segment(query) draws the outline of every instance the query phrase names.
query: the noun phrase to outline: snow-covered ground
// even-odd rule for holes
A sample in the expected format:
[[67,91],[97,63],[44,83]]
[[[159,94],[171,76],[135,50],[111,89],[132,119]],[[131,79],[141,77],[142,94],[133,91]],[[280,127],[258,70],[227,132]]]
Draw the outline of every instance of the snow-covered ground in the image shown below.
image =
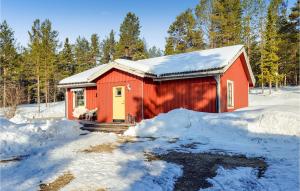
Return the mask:
[[[75,178],[61,190],[96,190],[102,188],[109,190],[172,190],[177,177],[181,176],[182,172],[181,166],[163,161],[145,161],[144,152],[166,153],[170,150],[197,152],[214,152],[230,154],[242,154],[253,157],[264,157],[268,165],[267,170],[262,178],[257,178],[255,169],[248,167],[239,167],[235,169],[226,169],[220,166],[215,177],[207,180],[214,186],[203,190],[299,190],[299,159],[300,123],[300,87],[290,87],[281,89],[271,95],[258,93],[261,90],[252,90],[250,97],[250,107],[232,113],[212,114],[191,111],[183,109],[178,109],[142,122],[126,131],[125,135],[136,135],[140,137],[136,142],[119,142],[124,136],[108,133],[87,133],[80,130],[77,122],[56,118],[64,116],[64,106],[63,102],[57,104],[50,110],[44,107],[41,115],[36,115],[36,106],[28,105],[21,106],[17,115],[9,121],[0,116],[0,154],[1,160],[17,156],[24,156],[23,160],[9,163],[0,163],[1,190],[37,190],[40,183],[46,183],[51,182],[64,173],[69,172],[73,174]],[[110,152],[81,152],[90,146],[109,144],[117,145],[115,149]],[[197,143],[195,148],[187,148],[182,146],[191,143]],[[155,141],[148,137],[156,137]]]

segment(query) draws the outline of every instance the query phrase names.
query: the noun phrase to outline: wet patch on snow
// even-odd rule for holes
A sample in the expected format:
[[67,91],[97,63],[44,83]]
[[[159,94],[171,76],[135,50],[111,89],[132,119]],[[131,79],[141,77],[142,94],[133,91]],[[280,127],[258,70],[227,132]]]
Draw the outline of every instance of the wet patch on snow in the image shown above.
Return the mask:
[[242,155],[228,155],[209,153],[189,153],[173,151],[166,154],[145,153],[145,157],[147,161],[163,160],[168,162],[177,164],[182,166],[183,172],[182,176],[177,179],[175,183],[174,190],[177,191],[194,190],[198,190],[202,188],[208,188],[213,186],[212,179],[212,178],[216,177],[220,168],[225,169],[235,169],[238,167],[250,167],[251,171],[255,171],[256,177],[261,178],[264,174],[267,168],[267,163],[261,158],[248,158]]

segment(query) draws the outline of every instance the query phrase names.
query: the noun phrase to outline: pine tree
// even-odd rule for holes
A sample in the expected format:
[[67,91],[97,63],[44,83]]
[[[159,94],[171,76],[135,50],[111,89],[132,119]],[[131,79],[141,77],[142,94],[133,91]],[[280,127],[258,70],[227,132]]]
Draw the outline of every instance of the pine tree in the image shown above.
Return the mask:
[[100,51],[99,38],[97,34],[92,34],[91,37],[91,56],[92,62],[91,60],[92,66],[96,66],[97,63],[99,59],[100,55]]
[[264,78],[260,80],[265,80],[269,82],[269,92],[271,95],[272,84],[273,82],[278,80],[279,75],[278,70],[278,64],[279,58],[277,54],[278,52],[278,40],[277,21],[277,17],[278,3],[276,0],[272,0],[268,8],[267,19],[267,21],[265,33],[265,43],[264,48],[262,52],[263,56],[263,58],[261,66],[261,73],[260,78]]
[[2,96],[1,94],[3,107],[7,106],[6,105],[6,100],[7,94],[6,96],[7,88],[8,84],[13,83],[17,83],[15,82],[19,79],[16,79],[16,74],[18,65],[17,60],[17,53],[15,45],[14,33],[10,27],[8,25],[6,21],[3,21],[0,25],[0,74],[0,78],[2,89],[2,94],[3,92]]
[[290,42],[292,42],[292,49],[293,51],[291,53],[292,63],[290,67],[291,68],[290,70],[291,72],[290,76],[293,76],[293,81],[292,79],[294,85],[299,85],[300,79],[300,67],[299,63],[300,57],[299,58],[300,53],[299,51],[300,37],[300,33],[299,29],[300,23],[300,1],[298,0],[297,1],[294,6],[294,7],[291,8],[291,12],[289,16],[290,21],[289,34]]
[[57,69],[57,73],[61,76],[58,78],[62,79],[71,75],[75,74],[75,65],[74,56],[71,44],[70,45],[69,40],[70,39],[66,38],[64,44],[64,46],[62,50],[59,54],[59,63]]
[[103,39],[102,46],[102,53],[101,62],[102,64],[107,63],[113,60],[115,56],[116,41],[115,40],[115,34],[113,30],[112,29],[108,37],[104,40]]
[[38,111],[40,114],[41,92],[40,94],[41,86],[42,64],[41,63],[41,47],[42,49],[41,40],[42,35],[41,32],[41,27],[40,20],[36,19],[33,24],[31,31],[32,32],[28,32],[29,34],[30,39],[29,46],[29,51],[27,60],[28,62],[28,67],[33,70],[31,71],[35,80],[35,84],[31,87],[35,89],[36,95],[36,101],[38,105]]
[[76,65],[75,70],[76,72],[74,73],[78,73],[84,71],[93,67],[92,63],[91,65],[90,62],[90,45],[88,41],[84,38],[79,37],[76,39],[75,48],[75,59]]
[[135,60],[143,58],[147,58],[147,54],[145,50],[145,46],[144,42],[140,39],[140,29],[141,27],[139,21],[139,19],[134,13],[128,12],[123,22],[120,27],[120,38],[118,44],[117,42],[115,57],[118,58],[125,56],[125,50],[128,46],[130,56]]
[[149,48],[148,52],[149,56],[149,58],[158,57],[162,56],[162,51],[158,48],[155,46],[151,46],[153,47]]
[[199,4],[196,6],[195,10],[196,20],[199,26],[203,33],[204,39],[206,39],[206,44],[209,45],[210,48],[215,48],[215,32],[211,29],[213,29],[212,17],[213,5],[213,0],[200,0]]
[[51,93],[54,101],[55,101],[56,97],[56,85],[58,81],[57,81],[55,72],[57,67],[57,57],[56,53],[58,45],[58,32],[52,29],[52,23],[47,18],[41,25],[41,60],[43,71],[42,77],[42,81],[44,92],[43,92],[45,97],[44,99],[47,107],[50,101],[50,97]]
[[189,9],[177,16],[175,21],[173,22],[169,28],[168,32],[169,36],[166,41],[165,53],[167,54],[180,53],[187,52],[195,50],[203,49],[204,47],[202,32],[197,26],[196,20],[194,15],[193,14],[191,9]]
[[239,44],[241,43],[242,19],[242,10],[240,0],[214,0],[213,3],[212,8],[213,6],[211,20],[212,31],[215,47],[220,47],[232,45]]

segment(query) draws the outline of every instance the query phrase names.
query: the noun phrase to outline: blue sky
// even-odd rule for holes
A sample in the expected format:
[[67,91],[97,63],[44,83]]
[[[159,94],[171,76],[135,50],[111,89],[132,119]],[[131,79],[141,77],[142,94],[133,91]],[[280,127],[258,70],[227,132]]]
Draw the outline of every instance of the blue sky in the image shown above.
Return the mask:
[[1,0],[1,21],[5,19],[15,32],[15,36],[20,44],[26,46],[28,42],[28,31],[31,27],[34,19],[38,18],[42,20],[49,18],[52,22],[53,28],[59,32],[59,38],[61,42],[68,36],[73,43],[79,35],[89,38],[92,33],[97,33],[101,40],[113,29],[118,32],[120,25],[124,18],[127,12],[132,11],[139,17],[141,25],[141,36],[146,39],[148,46],[155,45],[164,50],[165,39],[169,25],[173,22],[176,16],[188,8],[194,8],[199,0],[151,0],[147,1],[135,0],[51,0]]
[[[15,32],[15,36],[20,45],[26,46],[28,42],[28,31],[31,27],[34,20],[38,18],[42,20],[49,18],[52,22],[53,28],[59,32],[59,40],[62,41],[68,36],[73,43],[79,35],[89,38],[92,33],[96,33],[100,36],[100,40],[107,36],[111,29],[117,32],[119,31],[119,27],[127,12],[132,11],[140,18],[141,27],[141,37],[146,39],[148,46],[155,45],[164,50],[165,39],[169,25],[174,21],[176,16],[188,8],[194,8],[200,0],[0,0],[0,17],[1,21],[6,19]],[[294,5],[297,0],[289,0],[289,7]]]

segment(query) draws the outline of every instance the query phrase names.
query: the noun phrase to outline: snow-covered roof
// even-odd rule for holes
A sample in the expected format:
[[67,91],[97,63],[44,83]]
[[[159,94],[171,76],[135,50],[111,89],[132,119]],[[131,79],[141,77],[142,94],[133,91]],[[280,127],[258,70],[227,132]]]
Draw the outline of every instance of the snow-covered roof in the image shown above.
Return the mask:
[[203,50],[173,55],[164,56],[147,59],[140,60],[136,61],[132,61],[123,59],[118,59],[114,61],[119,64],[123,65],[148,73],[154,74],[159,76],[161,75],[173,73],[188,72],[206,70],[214,69],[218,68],[222,68],[229,64],[236,55],[240,52],[244,45],[236,45],[234,46],[230,46],[219,48]]
[[59,84],[63,84],[80,83],[87,83],[89,82],[88,78],[95,73],[99,71],[106,66],[108,65],[106,64],[102,64],[100,65],[90,69],[77,74],[71,76],[64,79],[59,82]]
[[[201,75],[212,75],[225,72],[227,69],[243,51],[246,56],[245,51],[243,45],[233,45],[235,46],[230,46],[219,48],[203,50],[173,55],[164,56],[153,58],[134,61],[123,59],[117,59],[111,63],[100,65],[96,67],[91,69],[69,77],[64,79],[59,82],[60,85],[69,84],[85,84],[89,83],[92,85],[93,80],[94,80],[111,69],[114,68],[118,69],[137,75],[141,77],[149,76],[155,78],[161,78],[166,76],[170,76],[185,73],[201,73]],[[256,82],[254,78],[251,69],[250,65],[246,57],[247,67],[248,67],[252,83]]]

